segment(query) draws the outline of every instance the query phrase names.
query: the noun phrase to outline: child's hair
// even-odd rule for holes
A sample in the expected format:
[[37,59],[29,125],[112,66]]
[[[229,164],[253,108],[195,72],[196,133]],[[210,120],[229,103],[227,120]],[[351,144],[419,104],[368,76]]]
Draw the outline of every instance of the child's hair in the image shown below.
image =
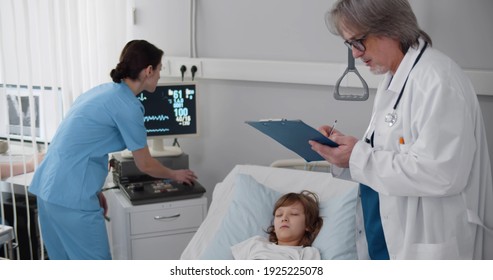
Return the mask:
[[[319,215],[319,199],[316,193],[304,190],[299,193],[288,193],[284,195],[278,199],[274,206],[273,215],[275,215],[276,210],[281,207],[285,206],[289,206],[297,202],[299,202],[303,205],[304,209],[305,219],[305,225],[307,229],[299,245],[306,247],[311,245],[317,236],[323,224],[323,219]],[[274,226],[273,224],[266,230],[269,235],[269,241],[272,242],[277,243],[278,241]]]

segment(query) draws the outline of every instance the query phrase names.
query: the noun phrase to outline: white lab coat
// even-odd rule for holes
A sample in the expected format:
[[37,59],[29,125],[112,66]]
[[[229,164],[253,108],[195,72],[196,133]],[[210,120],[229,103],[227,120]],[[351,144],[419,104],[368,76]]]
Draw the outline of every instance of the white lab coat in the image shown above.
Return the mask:
[[[369,138],[374,130],[374,148],[360,140],[354,148],[350,160],[349,174],[353,180],[368,185],[379,193],[381,219],[390,259],[493,259],[493,234],[478,224],[493,228],[493,189],[490,162],[482,115],[473,86],[460,68],[451,59],[429,46],[411,72],[412,65],[423,45],[422,41],[418,50],[410,49],[401,63],[394,77],[387,73],[379,86],[374,104],[372,119],[365,137]],[[361,209],[359,206],[357,232],[359,258],[368,258]],[[384,121],[386,115],[390,113],[409,73],[409,78],[397,110],[397,122],[391,127]],[[404,137],[405,144],[399,144],[399,137]]]

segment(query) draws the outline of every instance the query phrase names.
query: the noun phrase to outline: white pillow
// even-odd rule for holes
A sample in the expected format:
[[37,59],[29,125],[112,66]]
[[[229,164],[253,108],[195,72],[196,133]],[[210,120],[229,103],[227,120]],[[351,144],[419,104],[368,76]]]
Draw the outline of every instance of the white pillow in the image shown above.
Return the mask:
[[348,191],[337,196],[332,197],[327,200],[320,203],[320,214],[324,221],[323,226],[312,246],[319,249],[322,259],[357,259],[356,244],[356,201],[358,188],[350,188]]
[[[267,236],[265,231],[270,225],[272,221],[272,213],[275,202],[282,194],[259,183],[251,175],[237,174],[235,180],[235,188],[232,201],[217,233],[203,252],[200,259],[233,259],[230,247],[255,235]],[[343,192],[320,203],[320,213],[324,220],[324,224],[313,246],[319,249],[322,259],[357,259],[355,240],[355,213],[357,188],[350,188],[347,192]]]

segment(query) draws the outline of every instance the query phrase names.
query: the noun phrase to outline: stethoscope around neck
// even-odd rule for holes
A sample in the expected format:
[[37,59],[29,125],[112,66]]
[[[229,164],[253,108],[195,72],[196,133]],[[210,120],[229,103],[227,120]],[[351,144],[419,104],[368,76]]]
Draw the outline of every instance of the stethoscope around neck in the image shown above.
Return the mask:
[[[396,101],[393,107],[393,110],[385,116],[385,122],[389,125],[387,126],[392,127],[397,121],[398,117],[396,111],[398,105],[400,101],[407,83],[410,73],[409,73],[404,84]],[[427,47],[428,43],[429,42],[425,42],[425,44],[415,61],[411,69],[412,70],[416,64],[417,64],[424,52]]]

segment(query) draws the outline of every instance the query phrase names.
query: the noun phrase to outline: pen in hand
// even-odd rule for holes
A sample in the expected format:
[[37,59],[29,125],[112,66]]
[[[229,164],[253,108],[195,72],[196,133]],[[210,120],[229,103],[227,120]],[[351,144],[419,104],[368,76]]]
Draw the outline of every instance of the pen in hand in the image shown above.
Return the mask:
[[329,138],[332,134],[333,134],[335,127],[337,123],[337,120],[335,120],[331,129],[328,135]]

